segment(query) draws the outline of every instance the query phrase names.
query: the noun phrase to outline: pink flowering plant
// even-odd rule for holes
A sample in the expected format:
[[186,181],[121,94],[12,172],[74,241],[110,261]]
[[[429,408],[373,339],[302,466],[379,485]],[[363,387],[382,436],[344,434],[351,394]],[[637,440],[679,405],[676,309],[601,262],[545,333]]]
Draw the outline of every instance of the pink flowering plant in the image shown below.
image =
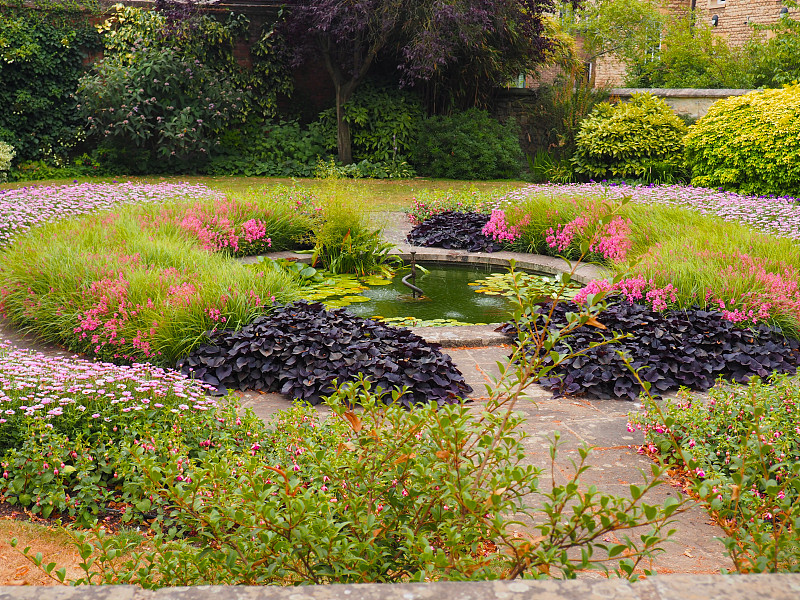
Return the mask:
[[82,525],[90,525],[109,510],[125,510],[127,519],[138,518],[158,507],[153,498],[143,495],[142,474],[128,459],[135,448],[146,448],[161,461],[185,462],[190,457],[201,457],[208,448],[224,447],[239,451],[248,450],[254,441],[263,438],[253,434],[253,417],[239,418],[225,400],[219,401],[209,397],[205,386],[176,372],[141,363],[126,367],[74,358],[54,357],[15,348],[6,342],[0,345],[0,499],[43,516],[59,515],[72,518]]
[[[584,295],[600,290],[623,295],[628,301],[648,304],[657,310],[698,306],[717,311],[726,319],[744,326],[765,324],[777,326],[794,336],[800,329],[800,255],[794,241],[800,238],[800,206],[794,199],[756,197],[678,186],[579,185],[531,186],[508,193],[492,218],[491,233],[504,239],[514,250],[575,257],[587,236],[598,230],[601,235],[590,247],[589,258],[610,268],[610,275],[627,274],[612,290],[605,280],[592,281]],[[627,199],[625,208],[602,224],[596,216],[604,203]]]
[[800,396],[797,377],[776,376],[769,382],[755,379],[747,386],[717,386],[710,391],[708,401],[684,392],[663,406],[646,397],[643,411],[630,414],[629,431],[642,430],[646,443],[641,450],[674,466],[685,478],[726,534],[722,539],[738,573],[800,571],[800,550],[797,543],[797,533],[800,526]]
[[[662,506],[644,504],[643,497],[657,484],[649,478],[629,498],[612,496],[593,489],[577,493],[588,450],[582,450],[573,474],[547,491],[538,487],[543,471],[526,463],[519,413],[512,412],[505,401],[494,400],[480,417],[462,405],[403,410],[397,400],[402,391],[392,391],[393,403],[364,379],[339,387],[327,401],[332,414],[324,420],[314,411],[300,405],[278,414],[262,439],[254,440],[249,452],[213,451],[197,459],[162,461],[145,445],[134,448],[128,459],[144,475],[143,494],[163,506],[164,523],[174,528],[172,534],[157,521],[153,544],[146,547],[96,532],[71,534],[82,553],[84,575],[74,583],[123,583],[158,589],[168,577],[169,585],[242,584],[306,584],[422,581],[437,574],[451,580],[512,579],[529,572],[572,578],[580,568],[614,569],[619,575],[636,579],[636,566],[654,552],[666,535],[666,526],[679,505],[671,498]],[[605,544],[602,537],[644,524],[653,528],[638,544],[626,536],[620,544]],[[537,524],[537,539],[513,535],[519,513],[528,514]],[[558,453],[556,442],[551,451],[554,464]],[[52,577],[63,581],[66,574],[55,572]],[[363,408],[357,413],[348,408],[357,404]]]

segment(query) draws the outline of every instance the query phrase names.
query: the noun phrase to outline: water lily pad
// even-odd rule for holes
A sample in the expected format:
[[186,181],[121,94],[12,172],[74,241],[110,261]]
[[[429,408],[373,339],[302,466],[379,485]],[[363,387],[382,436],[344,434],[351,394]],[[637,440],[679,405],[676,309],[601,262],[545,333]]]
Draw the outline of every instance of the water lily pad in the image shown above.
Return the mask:
[[388,285],[392,283],[391,279],[386,278],[378,276],[368,276],[361,279],[361,283],[362,282],[368,286],[377,286]]

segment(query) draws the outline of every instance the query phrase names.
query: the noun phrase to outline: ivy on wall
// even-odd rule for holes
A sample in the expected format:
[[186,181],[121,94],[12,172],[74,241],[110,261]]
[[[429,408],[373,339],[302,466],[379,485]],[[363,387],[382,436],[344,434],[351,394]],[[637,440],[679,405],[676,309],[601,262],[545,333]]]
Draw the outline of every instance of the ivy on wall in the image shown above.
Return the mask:
[[83,131],[72,95],[84,70],[84,64],[90,53],[100,47],[100,37],[89,21],[90,12],[74,10],[72,6],[49,3],[49,10],[5,4],[0,4],[0,140],[11,144],[15,149],[18,160],[46,160],[58,162],[82,139]]

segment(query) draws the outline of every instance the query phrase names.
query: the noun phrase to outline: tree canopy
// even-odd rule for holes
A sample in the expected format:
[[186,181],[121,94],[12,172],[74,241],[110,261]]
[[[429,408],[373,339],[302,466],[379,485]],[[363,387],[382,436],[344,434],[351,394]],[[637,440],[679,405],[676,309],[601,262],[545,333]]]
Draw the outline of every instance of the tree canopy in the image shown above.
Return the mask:
[[396,65],[400,83],[407,86],[428,82],[448,91],[452,98],[480,99],[487,89],[500,84],[544,61],[555,45],[545,15],[557,8],[554,0],[319,0],[291,6],[285,25],[285,34],[293,64],[297,65],[314,55],[321,59],[332,79],[336,93],[338,151],[340,160],[345,163],[351,162],[349,127],[343,118],[342,108],[379,58]]

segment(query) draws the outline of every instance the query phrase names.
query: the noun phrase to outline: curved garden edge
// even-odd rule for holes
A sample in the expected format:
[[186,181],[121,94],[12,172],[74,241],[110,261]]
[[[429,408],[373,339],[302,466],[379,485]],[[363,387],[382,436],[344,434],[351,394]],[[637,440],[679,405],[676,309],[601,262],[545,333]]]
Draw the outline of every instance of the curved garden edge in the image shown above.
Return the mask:
[[[427,263],[473,265],[483,265],[502,268],[508,268],[513,259],[517,270],[553,275],[570,272],[569,265],[564,259],[542,255],[521,253],[506,251],[491,253],[472,252],[437,248],[421,248],[415,251],[415,247],[404,244],[392,253],[409,262],[413,251],[416,261]],[[429,342],[437,343],[444,347],[474,347],[499,346],[510,342],[511,336],[495,331],[497,325],[472,325],[468,326],[426,327],[410,328],[412,332],[422,337]],[[582,284],[603,277],[606,271],[594,264],[581,264],[572,276],[573,280]],[[310,262],[310,255],[286,251],[239,259],[243,264],[256,263],[262,256],[275,259],[282,258],[304,262]]]

